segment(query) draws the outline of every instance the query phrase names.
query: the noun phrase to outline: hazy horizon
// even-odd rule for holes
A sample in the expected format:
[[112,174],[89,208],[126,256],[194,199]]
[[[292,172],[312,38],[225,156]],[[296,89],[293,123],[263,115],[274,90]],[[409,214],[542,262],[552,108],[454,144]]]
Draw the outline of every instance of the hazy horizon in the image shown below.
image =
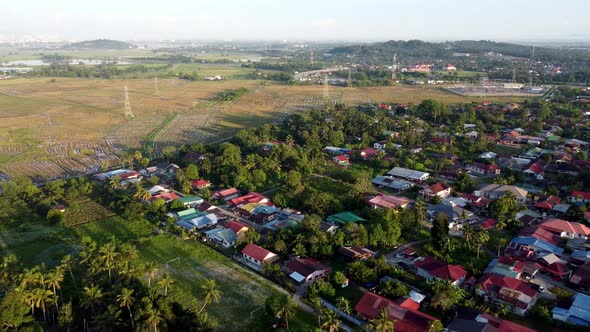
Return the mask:
[[18,4],[7,8],[0,31],[0,39],[9,40],[18,36],[31,35],[47,40],[83,40],[99,38],[125,40],[245,40],[370,41],[417,39],[435,41],[470,39],[484,40],[541,42],[560,41],[586,42],[590,35],[590,27],[585,16],[590,8],[590,1],[569,0],[561,10],[553,1],[501,0],[490,3],[462,0],[443,1],[425,0],[418,5],[409,1],[382,0],[352,1],[317,1],[303,0],[281,4],[268,0],[253,0],[247,1],[225,0],[203,3],[185,0],[170,0],[166,2],[152,0],[102,1],[85,5],[79,1],[67,0],[42,1],[37,0],[22,0]]

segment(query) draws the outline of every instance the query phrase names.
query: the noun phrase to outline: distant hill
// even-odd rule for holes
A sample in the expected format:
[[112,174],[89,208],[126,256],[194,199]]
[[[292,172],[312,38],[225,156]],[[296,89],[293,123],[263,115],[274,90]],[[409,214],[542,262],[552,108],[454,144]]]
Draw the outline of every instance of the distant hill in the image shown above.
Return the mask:
[[[468,53],[472,55],[480,55],[489,52],[500,53],[506,56],[525,58],[530,58],[532,54],[532,46],[528,46],[490,41],[457,41],[436,43],[417,40],[393,41],[338,47],[328,51],[333,57],[340,60],[351,59],[362,62],[380,64],[390,64],[394,51],[400,57],[408,61],[418,60],[423,61],[453,58],[453,54],[460,53]],[[535,47],[535,60],[562,61],[572,57],[581,57],[586,61],[588,57],[588,52],[569,49],[542,47]]]
[[105,39],[98,39],[96,40],[84,41],[76,43],[69,44],[62,47],[62,49],[72,49],[101,50],[115,50],[132,49],[137,48],[137,46],[124,42],[120,41]]

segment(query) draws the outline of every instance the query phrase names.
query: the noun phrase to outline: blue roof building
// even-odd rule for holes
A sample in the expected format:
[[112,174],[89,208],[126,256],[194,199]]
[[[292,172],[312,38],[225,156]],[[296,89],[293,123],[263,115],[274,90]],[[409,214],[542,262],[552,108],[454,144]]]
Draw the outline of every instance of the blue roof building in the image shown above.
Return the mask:
[[556,307],[552,310],[552,314],[554,319],[573,324],[577,325],[590,327],[590,296],[580,293],[576,293],[573,298],[573,301],[569,307],[569,308]]

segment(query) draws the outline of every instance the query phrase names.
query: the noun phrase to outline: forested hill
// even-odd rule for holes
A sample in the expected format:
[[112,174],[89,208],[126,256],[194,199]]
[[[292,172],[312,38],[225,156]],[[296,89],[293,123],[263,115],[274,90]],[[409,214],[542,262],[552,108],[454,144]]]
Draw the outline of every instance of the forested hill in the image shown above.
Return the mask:
[[[392,56],[395,51],[399,58],[409,61],[422,61],[453,58],[454,53],[469,53],[473,55],[479,55],[489,52],[500,53],[505,56],[530,58],[532,54],[532,46],[490,41],[459,41],[436,43],[417,40],[403,41],[392,41],[387,42],[339,47],[333,49],[329,52],[333,57],[341,60],[347,58],[357,62],[379,64],[387,64],[391,63]],[[542,47],[535,47],[534,59],[544,61],[565,61],[574,58],[578,61],[590,61],[590,52],[583,50],[578,50]]]
[[124,42],[120,41],[105,39],[98,39],[96,40],[84,41],[76,43],[69,44],[62,47],[64,49],[81,49],[104,50],[114,50],[129,49],[136,48],[137,46]]

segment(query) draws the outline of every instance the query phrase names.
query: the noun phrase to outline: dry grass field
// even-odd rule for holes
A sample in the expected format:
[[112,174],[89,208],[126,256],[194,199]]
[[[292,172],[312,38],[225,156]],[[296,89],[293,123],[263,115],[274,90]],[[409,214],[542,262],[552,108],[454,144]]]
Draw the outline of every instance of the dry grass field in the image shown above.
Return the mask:
[[[327,102],[344,102],[351,105],[370,102],[418,103],[428,97],[450,103],[458,103],[481,99],[462,97],[431,87],[411,87],[407,86],[354,88],[329,87],[329,99],[324,98],[324,88],[320,86],[288,86],[253,80],[201,81],[188,81],[176,79],[159,79],[158,84],[158,95],[155,95],[154,81],[150,79],[108,80],[31,78],[23,79],[0,80],[0,176],[29,175],[40,181],[96,171],[105,165],[117,164],[121,154],[127,151],[141,149],[151,132],[156,153],[166,146],[179,146],[188,142],[216,142],[229,137],[240,129],[266,122],[279,121],[292,112],[323,106]],[[210,99],[222,90],[246,87],[251,91],[238,100],[230,102],[214,102]],[[124,86],[128,86],[130,100],[134,117],[127,120],[124,115]],[[517,98],[487,98],[492,101],[513,101]],[[172,121],[168,119],[173,112]]]

